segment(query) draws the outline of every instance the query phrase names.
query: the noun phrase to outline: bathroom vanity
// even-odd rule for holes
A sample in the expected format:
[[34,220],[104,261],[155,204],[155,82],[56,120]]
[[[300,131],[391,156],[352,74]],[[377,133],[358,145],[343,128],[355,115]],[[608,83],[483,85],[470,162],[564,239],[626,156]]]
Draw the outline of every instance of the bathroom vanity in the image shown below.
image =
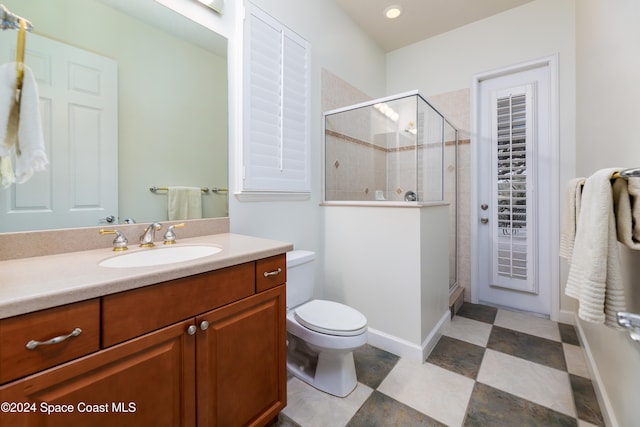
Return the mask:
[[[9,402],[0,414],[1,425],[215,426],[266,425],[286,406],[286,356],[285,295],[286,265],[285,252],[293,248],[286,243],[225,233],[183,240],[180,244],[215,245],[223,249],[219,253],[195,260],[153,267],[107,268],[99,266],[100,260],[118,255],[103,249],[0,262],[3,277],[0,291],[0,402]],[[68,335],[67,339],[50,345],[36,343]]]

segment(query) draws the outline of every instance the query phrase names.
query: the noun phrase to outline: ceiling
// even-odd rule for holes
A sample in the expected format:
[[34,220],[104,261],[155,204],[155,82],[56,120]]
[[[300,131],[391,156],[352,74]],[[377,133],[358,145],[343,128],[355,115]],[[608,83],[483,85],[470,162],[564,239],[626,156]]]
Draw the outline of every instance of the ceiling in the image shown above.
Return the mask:
[[[388,52],[431,37],[525,4],[534,0],[334,0],[385,52]],[[399,5],[404,11],[397,19],[387,19],[383,13],[386,7],[391,5]]]

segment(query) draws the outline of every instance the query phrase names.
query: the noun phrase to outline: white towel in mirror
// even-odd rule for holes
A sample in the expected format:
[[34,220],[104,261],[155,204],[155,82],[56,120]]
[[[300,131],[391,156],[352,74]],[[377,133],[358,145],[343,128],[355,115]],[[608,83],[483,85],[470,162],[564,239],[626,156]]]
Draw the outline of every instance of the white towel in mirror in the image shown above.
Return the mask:
[[30,179],[34,172],[45,170],[48,160],[45,150],[40,113],[38,87],[32,72],[25,64],[22,90],[20,97],[20,103],[16,105],[16,88],[17,76],[15,63],[8,63],[0,66],[0,157],[8,157],[15,156],[15,178],[17,183],[23,183]]
[[169,186],[168,189],[168,220],[177,220],[198,219],[202,218],[202,191],[200,187]]

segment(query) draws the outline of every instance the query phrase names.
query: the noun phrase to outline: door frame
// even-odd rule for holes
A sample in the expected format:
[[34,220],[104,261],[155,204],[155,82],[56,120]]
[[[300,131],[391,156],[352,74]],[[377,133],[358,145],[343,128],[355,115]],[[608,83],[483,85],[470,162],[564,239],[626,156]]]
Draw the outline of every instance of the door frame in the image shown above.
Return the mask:
[[[550,122],[550,130],[549,135],[552,155],[549,164],[550,181],[551,185],[549,199],[552,214],[549,241],[551,246],[548,252],[550,269],[547,276],[550,283],[550,318],[555,321],[559,319],[560,303],[559,262],[558,256],[560,227],[559,184],[560,151],[559,146],[559,91],[558,54],[540,58],[479,73],[473,76],[472,80],[471,101],[471,165],[470,169],[471,179],[470,235],[471,243],[471,270],[470,299],[472,303],[478,303],[480,241],[479,236],[479,206],[478,187],[480,172],[478,165],[479,150],[478,139],[480,128],[480,108],[479,104],[480,96],[480,86],[483,81],[529,70],[534,68],[545,67],[549,70]],[[540,276],[538,280],[546,280]]]

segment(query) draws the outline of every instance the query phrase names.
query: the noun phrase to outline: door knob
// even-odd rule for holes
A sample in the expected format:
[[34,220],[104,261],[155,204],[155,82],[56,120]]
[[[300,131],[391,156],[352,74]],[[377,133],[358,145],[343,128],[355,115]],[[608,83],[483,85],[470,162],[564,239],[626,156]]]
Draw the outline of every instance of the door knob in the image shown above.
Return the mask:
[[110,215],[105,218],[103,218],[99,219],[99,223],[108,223],[110,224],[115,222],[116,218],[114,215]]
[[483,224],[487,224],[489,220],[487,219],[489,218],[483,217],[481,219],[481,223]]

